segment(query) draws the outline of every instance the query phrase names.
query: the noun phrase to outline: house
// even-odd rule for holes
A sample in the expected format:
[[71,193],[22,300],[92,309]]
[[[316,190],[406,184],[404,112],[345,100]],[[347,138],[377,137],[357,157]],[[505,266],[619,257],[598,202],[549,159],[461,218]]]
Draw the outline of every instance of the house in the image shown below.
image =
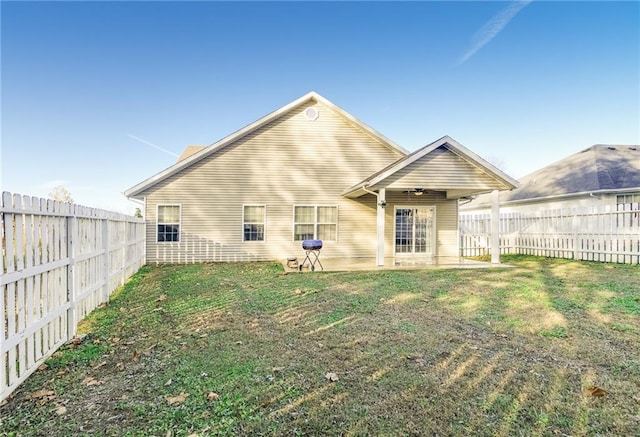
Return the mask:
[[315,92],[311,92],[203,149],[192,148],[175,164],[129,189],[124,194],[129,198],[145,202],[147,263],[266,260],[279,260],[302,255],[301,241],[312,239],[323,240],[322,258],[371,258],[371,265],[384,265],[385,259],[437,257],[459,257],[458,210],[459,199],[496,190],[509,190],[517,186],[516,181],[448,136],[441,138],[414,152],[410,153]]
[[[520,187],[509,192],[500,192],[500,212],[520,212],[533,213],[544,210],[567,209],[599,210],[603,211],[638,210],[640,206],[640,146],[618,145],[603,145],[597,144],[522,177]],[[491,205],[490,196],[482,195],[462,207],[463,212],[487,212]]]

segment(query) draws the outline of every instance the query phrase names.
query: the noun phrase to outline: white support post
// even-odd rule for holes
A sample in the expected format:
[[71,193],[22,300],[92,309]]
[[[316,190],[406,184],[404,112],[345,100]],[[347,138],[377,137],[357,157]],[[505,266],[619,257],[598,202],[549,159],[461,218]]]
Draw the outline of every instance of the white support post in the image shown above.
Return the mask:
[[384,246],[385,226],[385,222],[386,192],[385,188],[381,188],[378,193],[377,201],[377,245],[376,260],[377,266],[382,267],[384,266],[384,260],[385,250]]
[[499,190],[493,190],[491,197],[492,201],[491,218],[491,264],[500,264],[500,237],[499,233],[500,229],[499,224],[500,224],[499,201]]

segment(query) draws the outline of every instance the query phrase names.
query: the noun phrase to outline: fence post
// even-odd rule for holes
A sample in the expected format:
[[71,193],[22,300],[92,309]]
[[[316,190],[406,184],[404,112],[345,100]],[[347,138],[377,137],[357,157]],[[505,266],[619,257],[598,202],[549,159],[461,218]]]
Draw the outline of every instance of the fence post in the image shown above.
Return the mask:
[[102,242],[104,250],[103,272],[104,276],[104,280],[103,291],[100,303],[106,302],[108,300],[110,283],[109,285],[110,273],[110,261],[109,238],[109,219],[102,214],[104,218],[102,220]]
[[573,258],[574,260],[578,260],[579,251],[578,250],[578,233],[577,212],[574,208],[572,211],[573,216],[572,219],[573,241]]
[[67,313],[67,340],[72,339],[76,334],[77,323],[76,316],[76,292],[75,288],[76,280],[75,264],[76,252],[75,244],[77,240],[77,220],[75,212],[76,205],[69,205],[67,212],[66,222],[67,232],[67,255],[69,258],[69,263],[67,267],[67,299],[69,306]]
[[[5,393],[6,381],[8,376],[7,373],[4,344],[5,335],[3,329],[0,345],[0,394]],[[4,207],[11,207],[11,198],[9,193],[3,193],[0,199],[0,205],[2,208],[2,219],[0,223],[2,223],[2,229],[0,229],[0,240],[5,240],[8,248],[11,243],[7,239],[6,241],[5,226],[11,226],[5,219]],[[4,289],[0,294],[0,321],[4,328],[5,324],[5,296]],[[4,266],[0,266],[3,273],[7,273],[4,270]],[[9,200],[7,204],[5,204],[5,200]]]
[[123,218],[120,224],[123,228],[121,241],[120,239],[119,244],[122,244],[121,253],[122,251],[121,262],[121,272],[119,285],[123,285],[125,283],[127,275],[127,256],[128,244],[127,246],[128,238],[128,222]]

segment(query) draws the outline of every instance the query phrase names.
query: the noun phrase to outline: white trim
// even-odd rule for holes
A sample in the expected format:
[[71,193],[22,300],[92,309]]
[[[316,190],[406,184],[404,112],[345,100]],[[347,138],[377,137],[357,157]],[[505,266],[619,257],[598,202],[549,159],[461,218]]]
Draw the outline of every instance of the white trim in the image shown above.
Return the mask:
[[[436,205],[401,205],[394,205],[393,226],[393,250],[394,258],[398,257],[402,258],[407,257],[435,257],[437,254],[437,210]],[[396,252],[397,213],[398,209],[409,209],[413,210],[420,209],[429,209],[433,211],[433,223],[431,237],[432,252],[430,253],[401,252],[401,253]],[[414,232],[412,251],[415,249],[415,232]],[[415,231],[415,220],[414,222],[414,231]]]
[[[147,210],[148,203],[147,202],[147,196],[144,196],[143,199],[144,203],[144,207],[143,218],[145,224],[143,232],[143,249],[144,259],[146,263],[147,255],[147,250],[148,244],[146,236],[147,236],[148,217]],[[157,238],[157,228],[155,229],[156,233],[156,240]]]
[[[292,241],[297,243],[303,240],[296,240],[296,224],[309,225],[313,225],[314,229],[314,239],[318,239],[318,225],[320,224],[329,225],[333,223],[318,223],[318,207],[328,207],[336,209],[336,220],[335,224],[336,228],[336,240],[324,240],[322,241],[335,242],[339,242],[339,206],[335,204],[294,204],[292,208]],[[295,218],[295,211],[297,207],[314,207],[314,223],[296,223]]]
[[[155,243],[159,244],[168,243],[181,243],[182,225],[182,204],[172,203],[162,203],[156,205],[156,213],[154,230],[155,234]],[[159,207],[175,207],[176,205],[179,209],[179,213],[178,232],[178,241],[158,241],[158,226],[161,224],[166,225],[175,223],[159,223]]]
[[319,102],[326,106],[373,137],[383,145],[401,155],[407,155],[409,152],[386,137],[318,94],[312,91],[275,111],[274,111],[225,137],[207,147],[180,161],[151,177],[126,190],[123,194],[127,197],[135,197],[145,190],[157,183],[184,169],[194,163],[222,149],[246,135],[264,126],[282,115],[303,104],[309,101],[314,101]]
[[[242,206],[241,237],[242,243],[265,243],[267,240],[267,204],[249,203],[243,203]],[[245,214],[245,207],[264,207],[263,225],[264,229],[263,230],[263,240],[245,240],[244,236]],[[260,224],[258,223],[248,223],[251,224]]]
[[374,174],[367,179],[345,190],[341,194],[348,197],[360,191],[364,191],[361,187],[373,187],[387,178],[442,146],[444,146],[450,151],[466,161],[471,165],[476,167],[506,185],[516,189],[519,185],[519,182],[486,161],[482,158],[460,144],[449,136],[445,136],[411,154],[398,160],[379,172]]
[[386,211],[386,188],[380,188],[378,193],[376,196],[377,200],[376,205],[376,242],[377,240],[376,249],[376,265],[380,267],[384,267],[385,249],[385,233]]
[[460,199],[459,199],[455,201],[456,207],[456,252],[457,256],[461,257],[461,241],[460,220],[461,219],[460,212]]
[[490,233],[490,245],[491,263],[495,265],[500,263],[500,214],[499,191],[495,190],[491,192],[492,203],[491,206]]

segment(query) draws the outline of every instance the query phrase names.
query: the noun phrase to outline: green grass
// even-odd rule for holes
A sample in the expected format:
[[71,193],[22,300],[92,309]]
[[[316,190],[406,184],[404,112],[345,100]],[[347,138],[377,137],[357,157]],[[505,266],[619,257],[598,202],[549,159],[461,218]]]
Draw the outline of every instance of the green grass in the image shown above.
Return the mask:
[[568,334],[566,329],[562,327],[553,327],[553,328],[542,330],[540,333],[542,336],[550,338],[567,338]]
[[[219,264],[144,267],[101,308],[85,319],[79,330],[87,336],[77,345],[64,347],[47,361],[47,367],[33,374],[0,410],[0,435],[64,436],[69,435],[415,435],[634,435],[640,427],[640,271],[639,267],[516,256],[504,258],[513,269],[394,271],[286,274],[275,263]],[[55,393],[47,399],[31,399],[31,394],[44,388]],[[586,388],[595,385],[607,391],[605,397],[592,397]],[[337,374],[337,381],[326,379],[329,372]],[[171,406],[166,399],[180,399]]]

